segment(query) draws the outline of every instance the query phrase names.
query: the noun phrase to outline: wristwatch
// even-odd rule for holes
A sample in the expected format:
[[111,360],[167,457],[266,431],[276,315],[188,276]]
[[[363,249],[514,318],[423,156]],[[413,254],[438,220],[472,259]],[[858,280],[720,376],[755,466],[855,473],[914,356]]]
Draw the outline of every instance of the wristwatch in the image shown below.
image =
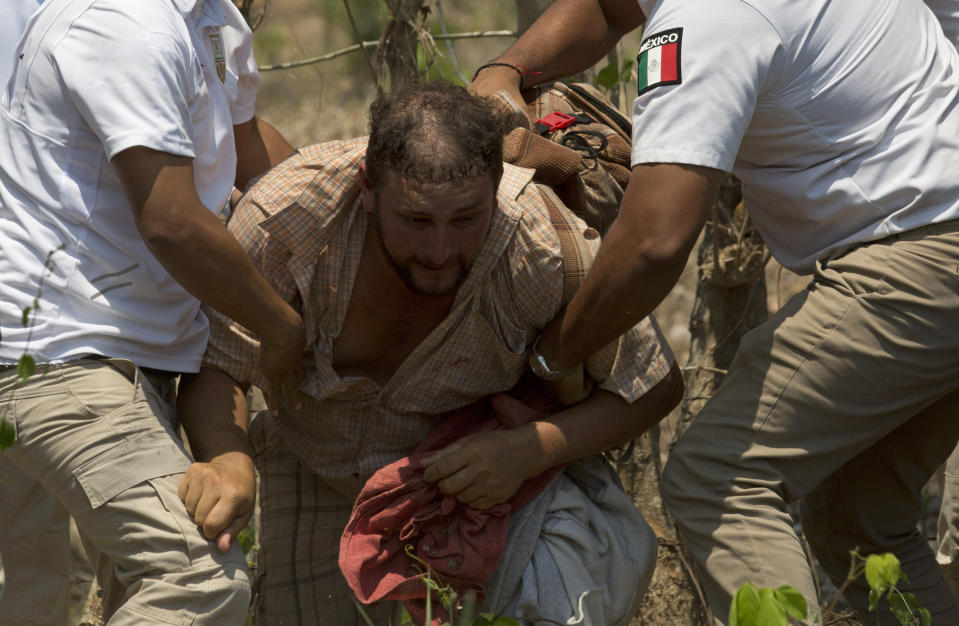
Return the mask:
[[529,365],[533,373],[542,380],[557,380],[573,374],[579,368],[578,364],[563,370],[555,370],[550,367],[543,355],[538,352],[537,347],[542,334],[539,334],[536,338],[532,346],[529,351],[528,360]]

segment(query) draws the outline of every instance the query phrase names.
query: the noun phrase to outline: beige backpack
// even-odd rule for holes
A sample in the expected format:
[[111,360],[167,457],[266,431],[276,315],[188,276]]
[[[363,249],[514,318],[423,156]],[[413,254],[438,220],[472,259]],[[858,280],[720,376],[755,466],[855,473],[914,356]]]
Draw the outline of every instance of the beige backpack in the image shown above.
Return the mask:
[[[567,84],[558,82],[525,91],[528,109],[519,105],[504,90],[494,95],[494,102],[503,115],[505,129],[503,153],[505,162],[535,170],[534,181],[539,184],[548,202],[553,224],[559,234],[564,256],[564,302],[571,298],[585,274],[583,233],[574,234],[583,229],[569,216],[569,210],[603,235],[617,214],[630,173],[631,143],[631,124],[595,87],[582,83]],[[532,110],[533,121],[528,117],[527,110]]]
[[598,90],[585,83],[566,84],[557,82],[525,91],[534,121],[530,121],[523,107],[518,106],[506,92],[499,92],[494,96],[505,116],[507,131],[504,137],[504,161],[536,170],[535,182],[551,186],[564,204],[602,234],[616,216],[630,174],[631,142],[631,124]]

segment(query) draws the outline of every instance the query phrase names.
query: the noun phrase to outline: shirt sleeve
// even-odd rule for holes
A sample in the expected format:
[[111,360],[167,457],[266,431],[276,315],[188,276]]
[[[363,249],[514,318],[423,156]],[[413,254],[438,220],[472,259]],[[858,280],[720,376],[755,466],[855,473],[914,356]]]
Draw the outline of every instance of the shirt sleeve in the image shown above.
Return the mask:
[[252,32],[235,6],[232,2],[224,2],[227,24],[222,30],[224,42],[231,51],[232,57],[231,66],[237,69],[237,89],[235,97],[229,102],[233,124],[236,125],[250,120],[254,116],[256,96],[260,85],[260,77],[252,49]]
[[109,159],[129,147],[138,145],[180,156],[195,157],[189,104],[197,98],[202,82],[201,69],[188,41],[183,41],[185,27],[171,5],[164,3],[144,3],[135,11],[120,10],[111,3],[96,3],[78,17],[67,34],[56,46],[53,55],[69,96],[102,143]]
[[653,163],[677,163],[702,166],[731,171],[743,137],[755,109],[760,90],[769,79],[781,45],[781,38],[775,28],[753,8],[737,0],[717,0],[709,3],[679,2],[660,2],[649,19],[637,57],[638,95],[633,104],[633,133],[632,164]]

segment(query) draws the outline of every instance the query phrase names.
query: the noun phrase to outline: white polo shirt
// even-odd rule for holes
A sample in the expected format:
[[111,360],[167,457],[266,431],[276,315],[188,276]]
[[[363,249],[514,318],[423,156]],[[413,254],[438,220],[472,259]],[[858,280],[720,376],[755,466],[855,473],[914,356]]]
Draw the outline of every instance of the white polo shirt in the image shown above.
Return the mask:
[[10,75],[15,64],[15,51],[16,45],[30,17],[37,8],[42,0],[3,0],[2,20],[0,18],[0,85],[4,84]]
[[959,55],[943,34],[932,12],[918,0],[645,0],[639,4],[649,15],[639,59],[640,91],[633,108],[633,163],[669,162],[705,166],[733,172],[743,183],[746,205],[772,253],[785,267],[808,273],[816,261],[854,245],[931,223],[959,218],[959,162]]
[[[193,158],[196,187],[204,206],[217,212],[228,198],[235,178],[236,157],[232,126],[251,119],[258,77],[251,50],[251,33],[230,0],[46,0],[31,22],[16,54],[24,54],[0,102],[0,361],[13,362],[26,350],[40,362],[53,362],[91,353],[128,358],[142,366],[179,371],[197,371],[205,345],[208,325],[197,301],[172,279],[146,247],[136,229],[129,204],[110,158],[135,145]],[[27,328],[21,324],[22,310],[33,307]]]

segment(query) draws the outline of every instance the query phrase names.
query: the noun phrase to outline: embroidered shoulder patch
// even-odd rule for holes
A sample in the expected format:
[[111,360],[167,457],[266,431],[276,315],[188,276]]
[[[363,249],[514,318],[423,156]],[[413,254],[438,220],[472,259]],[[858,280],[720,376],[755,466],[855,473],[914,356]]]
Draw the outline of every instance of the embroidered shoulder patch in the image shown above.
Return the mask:
[[643,40],[637,56],[638,94],[642,94],[646,91],[655,87],[681,83],[681,62],[682,28],[674,28],[651,35]]

